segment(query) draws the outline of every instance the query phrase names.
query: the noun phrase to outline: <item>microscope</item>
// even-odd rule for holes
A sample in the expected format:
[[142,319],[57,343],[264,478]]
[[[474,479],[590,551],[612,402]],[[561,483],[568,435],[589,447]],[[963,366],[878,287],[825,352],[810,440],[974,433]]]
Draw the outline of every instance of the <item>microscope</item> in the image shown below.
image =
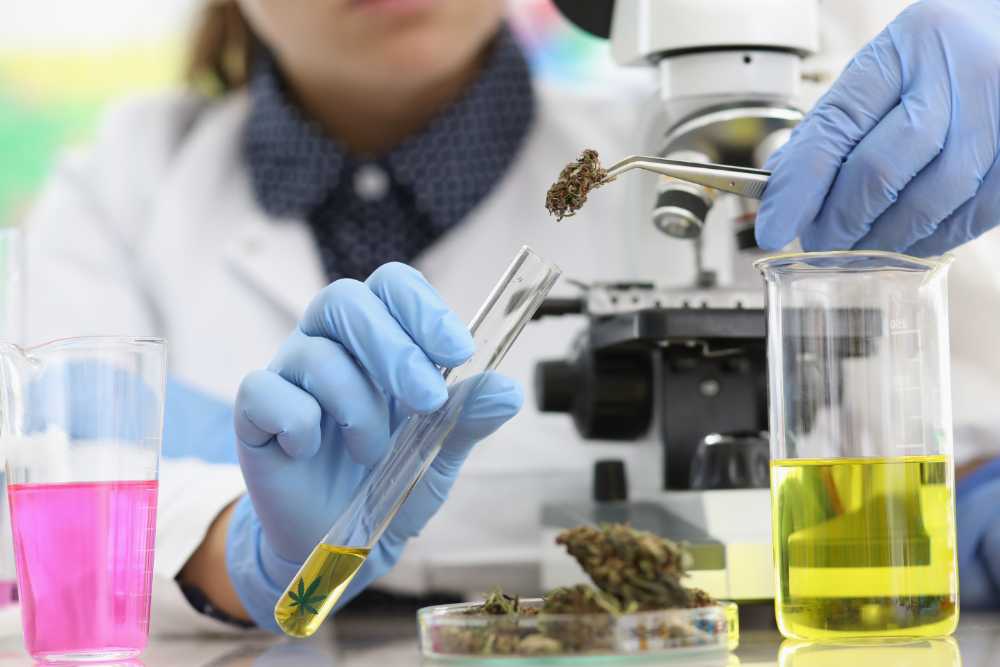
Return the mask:
[[[719,598],[762,601],[773,597],[768,454],[764,298],[762,282],[751,263],[763,254],[754,241],[755,202],[667,177],[659,177],[634,199],[638,209],[627,213],[648,267],[671,261],[662,250],[694,253],[693,269],[688,285],[660,285],[654,271],[641,281],[586,285],[579,299],[552,300],[539,315],[585,314],[587,323],[565,358],[541,361],[536,367],[535,394],[540,411],[570,414],[582,438],[606,441],[648,440],[649,463],[626,470],[622,461],[610,460],[596,464],[592,502],[543,507],[542,586],[544,590],[585,580],[573,562],[552,545],[555,532],[585,522],[622,521],[687,544],[692,556],[690,583]],[[585,31],[608,40],[617,64],[655,68],[658,75],[658,123],[646,142],[649,154],[671,159],[760,168],[804,114],[792,105],[800,86],[802,59],[817,50],[819,0],[554,0],[565,17]]]

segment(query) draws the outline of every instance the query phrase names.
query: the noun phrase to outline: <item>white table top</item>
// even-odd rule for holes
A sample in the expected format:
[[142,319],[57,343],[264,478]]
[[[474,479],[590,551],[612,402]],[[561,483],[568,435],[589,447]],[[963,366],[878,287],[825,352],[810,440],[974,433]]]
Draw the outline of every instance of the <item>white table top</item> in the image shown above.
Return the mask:
[[[390,667],[410,665],[457,664],[421,662],[416,640],[415,620],[411,617],[352,618],[335,624],[330,631],[306,641],[275,640],[258,635],[242,639],[193,637],[153,638],[143,655],[137,660],[114,664],[135,667]],[[927,642],[899,642],[893,645],[841,646],[796,646],[788,642],[782,645],[782,639],[773,628],[745,628],[741,636],[741,645],[734,656],[717,656],[696,661],[623,661],[622,665],[651,664],[690,667],[780,666],[787,667],[983,667],[1000,663],[1000,614],[965,613],[954,638]],[[35,664],[24,651],[18,638],[0,639],[0,667],[19,667]],[[600,661],[599,665],[618,663]]]

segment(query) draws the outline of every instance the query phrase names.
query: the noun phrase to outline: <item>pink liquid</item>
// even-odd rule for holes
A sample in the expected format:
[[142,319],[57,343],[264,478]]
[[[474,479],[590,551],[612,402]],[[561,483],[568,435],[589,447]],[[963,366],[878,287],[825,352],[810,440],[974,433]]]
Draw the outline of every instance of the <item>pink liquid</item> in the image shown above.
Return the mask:
[[157,481],[129,481],[53,484],[13,484],[8,487],[23,628],[27,650],[35,657],[96,653],[136,655],[147,643],[154,551]]

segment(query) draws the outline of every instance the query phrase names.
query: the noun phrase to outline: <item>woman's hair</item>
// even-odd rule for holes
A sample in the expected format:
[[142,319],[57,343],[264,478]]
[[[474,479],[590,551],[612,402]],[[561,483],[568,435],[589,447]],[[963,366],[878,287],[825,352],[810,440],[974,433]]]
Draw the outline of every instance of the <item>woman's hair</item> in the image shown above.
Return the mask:
[[207,94],[215,95],[239,89],[247,83],[253,58],[259,44],[258,40],[250,28],[235,0],[215,0],[207,3],[196,20],[189,49],[186,78],[191,86]]

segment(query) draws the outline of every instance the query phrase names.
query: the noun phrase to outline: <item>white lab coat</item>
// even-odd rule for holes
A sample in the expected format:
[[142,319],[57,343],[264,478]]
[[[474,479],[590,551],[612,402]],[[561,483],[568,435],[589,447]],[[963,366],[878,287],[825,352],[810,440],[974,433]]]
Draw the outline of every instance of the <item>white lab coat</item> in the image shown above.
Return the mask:
[[[269,218],[256,204],[242,158],[240,134],[249,104],[244,93],[210,104],[179,92],[130,102],[111,111],[91,147],[60,164],[26,221],[29,239],[27,340],[90,334],[160,335],[168,339],[171,374],[230,401],[244,373],[266,365],[309,301],[326,282],[309,229],[301,220]],[[538,87],[538,117],[515,163],[483,203],[415,262],[460,314],[468,319],[519,246],[525,243],[562,266],[566,276],[590,280],[619,280],[632,274],[627,243],[627,188],[610,187],[597,193],[577,217],[556,225],[541,209],[545,190],[564,163],[587,146],[610,158],[642,150],[642,113],[651,91],[609,85],[596,92]],[[467,590],[483,589],[495,580],[525,584],[517,566],[538,561],[539,506],[547,500],[587,498],[593,460],[609,455],[639,462],[639,445],[581,443],[567,416],[538,414],[531,403],[531,372],[536,359],[563,357],[582,320],[563,317],[530,325],[502,368],[530,388],[526,411],[473,453],[447,503],[382,583],[396,589],[419,591],[452,585],[464,566],[490,564],[489,571],[469,574]],[[190,610],[172,580],[220,510],[243,491],[237,467],[188,460],[163,463],[158,526],[153,628],[163,633],[222,627]],[[1000,396],[1000,354],[988,343],[1000,336],[1000,275],[995,268],[996,236],[968,248],[969,261],[956,264],[953,287],[955,380],[969,373],[977,392],[969,396],[956,381],[956,417],[964,419],[962,403],[982,405]],[[835,75],[848,56],[890,19],[902,3],[843,0],[825,3],[825,43],[837,46],[810,65]],[[680,284],[690,278],[690,250],[676,242],[664,252],[661,282]],[[978,424],[1000,431],[997,417],[985,410]],[[817,96],[813,89],[803,95],[806,106]]]

